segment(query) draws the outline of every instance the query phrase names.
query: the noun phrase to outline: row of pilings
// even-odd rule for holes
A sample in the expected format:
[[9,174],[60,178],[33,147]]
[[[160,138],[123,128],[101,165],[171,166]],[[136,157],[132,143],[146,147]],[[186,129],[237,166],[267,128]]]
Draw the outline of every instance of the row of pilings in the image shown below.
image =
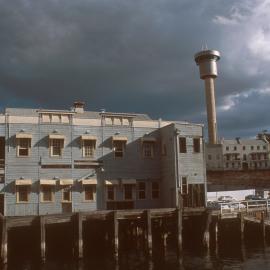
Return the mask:
[[206,210],[196,215],[191,213],[183,215],[183,213],[177,209],[168,214],[153,215],[153,210],[148,209],[143,211],[140,215],[129,215],[129,218],[124,218],[119,215],[120,211],[110,211],[105,217],[99,218],[92,218],[89,212],[86,219],[85,213],[81,212],[73,214],[69,222],[63,222],[60,216],[54,217],[54,221],[47,222],[47,216],[36,217],[29,227],[22,222],[22,226],[16,225],[12,226],[9,222],[9,217],[2,218],[1,223],[1,260],[3,264],[6,264],[10,258],[16,258],[22,256],[34,256],[44,262],[46,258],[57,257],[67,257],[77,259],[99,255],[102,254],[113,258],[117,264],[121,256],[133,251],[140,253],[149,258],[165,256],[168,248],[174,251],[180,259],[185,248],[191,243],[196,246],[204,246],[205,249],[213,248],[218,249],[219,244],[223,239],[224,235],[239,238],[242,242],[250,236],[259,238],[263,243],[268,235],[268,228],[265,224],[265,213],[261,212],[260,219],[255,222],[246,219],[244,213],[239,213],[237,218],[224,218],[211,212]]

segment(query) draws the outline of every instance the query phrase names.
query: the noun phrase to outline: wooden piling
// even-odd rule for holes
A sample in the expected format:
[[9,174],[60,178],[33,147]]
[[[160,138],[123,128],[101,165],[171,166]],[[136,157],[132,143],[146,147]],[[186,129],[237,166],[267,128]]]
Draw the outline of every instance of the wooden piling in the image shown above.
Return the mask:
[[40,254],[41,258],[40,256],[42,262],[45,262],[46,258],[46,235],[45,222],[45,218],[44,216],[40,216],[39,220],[40,230]]
[[77,239],[76,240],[76,253],[77,259],[82,259],[83,257],[83,217],[81,212],[77,212],[76,215],[75,222],[76,234],[75,234]]
[[2,230],[1,235],[2,233],[1,250],[1,260],[2,264],[7,264],[8,248],[8,233],[7,220],[4,216],[2,219]]
[[242,212],[238,214],[239,224],[240,229],[240,233],[241,241],[245,240],[244,239],[244,232],[245,228],[244,213]]
[[206,248],[209,249],[210,245],[210,235],[209,230],[212,216],[210,211],[206,211],[205,216],[206,214],[206,222],[204,234],[203,239],[203,243]]
[[152,226],[151,217],[151,213],[150,209],[149,209],[145,211],[146,221],[146,228],[147,238],[146,236],[147,241],[147,245],[148,253],[149,257],[152,257]]
[[214,230],[215,238],[215,250],[216,256],[218,255],[218,251],[219,237],[219,218],[217,217],[215,224]]
[[114,211],[113,214],[114,233],[114,256],[116,261],[118,261],[119,253],[119,222],[117,218],[117,211]]
[[265,241],[266,232],[265,227],[265,214],[263,210],[261,213],[261,229],[263,241]]
[[175,212],[176,218],[176,232],[177,236],[176,234],[177,240],[177,252],[178,256],[180,256],[182,252],[182,210],[179,208],[177,208]]

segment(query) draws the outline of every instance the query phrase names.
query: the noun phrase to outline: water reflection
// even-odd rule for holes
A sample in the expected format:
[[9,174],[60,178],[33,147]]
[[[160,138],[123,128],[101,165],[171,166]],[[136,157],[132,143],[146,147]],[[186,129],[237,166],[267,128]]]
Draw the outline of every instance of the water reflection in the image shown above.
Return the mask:
[[231,241],[225,242],[219,244],[218,253],[216,247],[212,245],[211,249],[207,250],[202,247],[196,245],[184,249],[183,256],[179,258],[176,255],[175,250],[168,248],[165,257],[159,256],[154,256],[152,260],[147,259],[141,251],[130,251],[119,257],[119,262],[116,264],[111,256],[90,256],[81,261],[76,262],[67,258],[49,258],[45,263],[41,264],[33,259],[21,258],[18,260],[10,260],[9,266],[3,266],[0,270],[85,270],[89,269],[102,270],[161,270],[177,270],[230,269],[258,269],[263,270],[270,269],[270,250],[269,246],[265,246],[261,243],[244,243],[243,241],[239,243]]

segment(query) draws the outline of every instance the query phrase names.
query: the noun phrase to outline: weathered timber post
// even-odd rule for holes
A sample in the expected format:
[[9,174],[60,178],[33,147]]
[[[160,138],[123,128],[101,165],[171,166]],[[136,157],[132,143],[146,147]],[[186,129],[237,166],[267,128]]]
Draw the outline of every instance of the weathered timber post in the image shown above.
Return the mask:
[[146,221],[146,229],[147,235],[146,240],[147,238],[147,245],[148,253],[149,257],[152,257],[152,226],[151,217],[151,213],[150,209],[149,209],[145,211]]
[[113,214],[114,233],[114,256],[116,261],[118,261],[119,253],[119,222],[117,218],[117,211],[114,211]]
[[40,216],[39,218],[40,232],[40,254],[41,258],[40,256],[42,262],[45,262],[46,258],[46,233],[45,222],[45,218],[44,216]]
[[210,211],[206,211],[206,224],[204,233],[203,238],[203,243],[208,250],[210,246],[210,236],[209,229],[211,221],[212,216]]
[[75,218],[76,237],[75,242],[76,240],[76,253],[77,259],[82,259],[83,257],[83,216],[81,212],[77,212]]
[[266,234],[265,227],[265,214],[263,210],[261,213],[261,230],[264,243],[265,243],[265,238]]
[[241,241],[245,240],[244,239],[244,235],[245,225],[244,216],[243,212],[240,212],[238,215],[239,222],[240,232]]
[[2,233],[1,250],[1,260],[3,264],[7,264],[8,242],[8,235],[7,218],[5,217],[3,217],[2,222],[2,230],[1,235]]
[[215,224],[214,232],[215,234],[215,249],[216,255],[218,254],[218,250],[219,238],[219,217],[217,217]]
[[182,248],[183,240],[182,236],[183,220],[183,199],[181,195],[180,193],[178,198],[179,202],[179,206],[180,207],[176,208],[176,221],[177,231],[176,229],[177,235],[177,255],[180,257],[182,253]]
[[182,212],[178,207],[175,212],[176,216],[176,221],[177,229],[176,227],[177,231],[176,229],[177,236],[176,234],[177,238],[177,253],[179,256],[182,252]]

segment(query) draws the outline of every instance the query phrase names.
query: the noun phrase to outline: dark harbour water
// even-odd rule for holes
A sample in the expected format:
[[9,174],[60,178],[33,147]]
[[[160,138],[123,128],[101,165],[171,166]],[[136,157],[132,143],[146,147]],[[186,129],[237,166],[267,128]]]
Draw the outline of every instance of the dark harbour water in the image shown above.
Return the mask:
[[84,270],[88,269],[99,270],[111,269],[120,270],[159,270],[163,269],[168,270],[174,270],[183,269],[187,270],[192,269],[198,270],[207,269],[244,269],[249,270],[253,269],[262,270],[270,270],[270,247],[261,245],[257,243],[253,244],[246,244],[242,246],[232,242],[231,244],[227,244],[224,246],[220,246],[218,251],[213,249],[208,252],[202,247],[197,246],[186,248],[183,252],[183,256],[181,260],[177,258],[174,250],[167,250],[166,255],[162,256],[158,254],[155,255],[153,260],[149,261],[142,253],[134,251],[122,255],[117,266],[109,255],[100,256],[102,255],[90,256],[79,262],[74,261],[65,256],[56,258],[50,258],[43,264],[41,264],[33,258],[26,258],[20,257],[11,259],[8,265],[2,269],[15,270],[61,270]]
[[[241,242],[239,234],[233,225],[220,231],[217,248],[213,237],[209,250],[202,246],[202,239],[200,239],[200,230],[196,230],[187,224],[184,228],[183,241],[183,251],[181,259],[177,258],[174,238],[168,239],[168,245],[166,251],[158,237],[153,237],[153,259],[149,260],[145,255],[144,246],[145,241],[120,240],[120,254],[118,266],[115,264],[110,247],[102,242],[102,229],[100,226],[89,235],[84,234],[84,259],[79,262],[73,260],[72,252],[72,239],[73,235],[71,230],[62,226],[50,233],[50,228],[47,228],[47,260],[42,265],[39,261],[39,241],[34,239],[33,235],[39,235],[31,229],[24,229],[15,233],[11,232],[9,235],[9,250],[8,265],[0,268],[4,270],[103,270],[187,270],[220,269],[270,270],[270,231],[267,227],[267,238],[265,242],[262,239],[260,231],[258,227],[252,226],[246,231],[245,240]],[[198,224],[198,228],[202,227]]]

